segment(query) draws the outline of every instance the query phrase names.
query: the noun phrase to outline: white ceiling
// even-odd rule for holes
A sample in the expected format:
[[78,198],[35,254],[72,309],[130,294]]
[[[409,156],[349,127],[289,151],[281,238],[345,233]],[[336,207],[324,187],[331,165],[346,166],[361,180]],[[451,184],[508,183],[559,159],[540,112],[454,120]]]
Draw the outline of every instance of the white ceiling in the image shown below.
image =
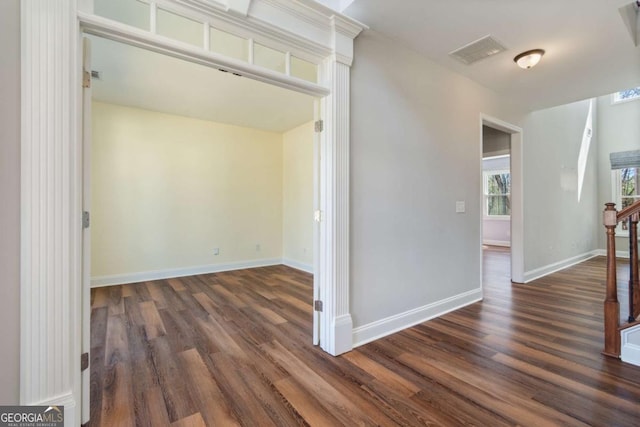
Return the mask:
[[[617,8],[630,4],[631,0],[362,0],[356,0],[343,12],[366,24],[373,30],[385,34],[442,65],[468,77],[497,92],[516,99],[531,110],[554,106],[634,87],[640,86],[640,47],[635,46]],[[487,35],[491,35],[507,47],[507,51],[468,66],[449,57],[447,53]],[[521,70],[512,60],[518,53],[535,48],[546,49],[546,55],[538,66],[529,70]]]
[[[619,13],[618,8],[629,4],[630,0],[354,0],[344,12],[431,59],[499,93],[517,100],[531,110],[545,108],[633,87],[640,86],[640,47],[636,47]],[[102,80],[94,81],[93,93],[96,100],[271,131],[283,132],[313,119],[313,100],[309,96],[225,73],[206,67],[92,36],[92,68],[101,72]],[[470,65],[465,65],[450,57],[447,53],[487,35],[491,35],[507,47],[507,51]],[[512,62],[515,54],[534,48],[546,49],[546,55],[538,66],[530,70],[522,70]],[[349,4],[350,0],[332,0],[341,5]]]
[[94,100],[247,127],[277,132],[287,131],[313,119],[313,97],[234,75],[196,64],[93,36],[89,36],[92,41],[92,69],[100,72],[101,80],[93,80],[92,93]]

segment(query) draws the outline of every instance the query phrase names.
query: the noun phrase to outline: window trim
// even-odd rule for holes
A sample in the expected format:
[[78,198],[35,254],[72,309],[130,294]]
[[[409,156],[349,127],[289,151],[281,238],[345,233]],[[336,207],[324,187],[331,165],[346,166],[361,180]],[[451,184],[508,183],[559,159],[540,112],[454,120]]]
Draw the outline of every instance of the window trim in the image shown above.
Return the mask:
[[488,195],[488,177],[492,175],[505,174],[511,175],[510,169],[495,169],[493,170],[483,170],[483,219],[494,220],[499,220],[506,221],[511,219],[511,215],[488,215],[488,196],[511,196],[512,193]]

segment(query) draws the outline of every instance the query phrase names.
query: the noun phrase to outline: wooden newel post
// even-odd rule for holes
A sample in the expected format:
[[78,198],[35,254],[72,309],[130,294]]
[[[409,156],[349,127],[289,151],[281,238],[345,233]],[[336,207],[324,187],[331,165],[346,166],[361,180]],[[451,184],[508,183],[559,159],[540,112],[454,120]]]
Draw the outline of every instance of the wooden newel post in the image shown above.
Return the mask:
[[606,298],[604,304],[604,321],[605,347],[602,354],[618,358],[620,354],[619,313],[619,304],[617,296],[616,254],[615,241],[615,229],[617,225],[617,213],[614,203],[607,203],[603,215],[603,222],[606,229],[607,239],[607,266],[606,289]]
[[629,219],[630,254],[630,278],[629,283],[630,305],[629,321],[632,322],[637,319],[640,314],[640,286],[638,266],[638,237],[637,230],[640,214],[636,213],[631,215]]

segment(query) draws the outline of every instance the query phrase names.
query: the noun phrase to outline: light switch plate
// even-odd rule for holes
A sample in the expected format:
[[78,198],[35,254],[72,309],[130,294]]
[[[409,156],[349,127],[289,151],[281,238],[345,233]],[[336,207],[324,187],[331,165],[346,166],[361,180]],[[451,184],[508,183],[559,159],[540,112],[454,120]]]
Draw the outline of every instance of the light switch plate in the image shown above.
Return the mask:
[[465,201],[456,201],[456,213],[465,213]]

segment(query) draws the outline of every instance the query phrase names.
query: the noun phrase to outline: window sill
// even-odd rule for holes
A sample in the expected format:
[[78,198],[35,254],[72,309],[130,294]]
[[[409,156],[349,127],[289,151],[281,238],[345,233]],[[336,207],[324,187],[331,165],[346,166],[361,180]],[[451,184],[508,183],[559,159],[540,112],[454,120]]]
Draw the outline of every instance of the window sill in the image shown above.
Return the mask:
[[509,216],[496,216],[498,215],[492,216],[485,216],[487,215],[483,216],[483,220],[489,220],[506,221],[510,221],[511,217]]

